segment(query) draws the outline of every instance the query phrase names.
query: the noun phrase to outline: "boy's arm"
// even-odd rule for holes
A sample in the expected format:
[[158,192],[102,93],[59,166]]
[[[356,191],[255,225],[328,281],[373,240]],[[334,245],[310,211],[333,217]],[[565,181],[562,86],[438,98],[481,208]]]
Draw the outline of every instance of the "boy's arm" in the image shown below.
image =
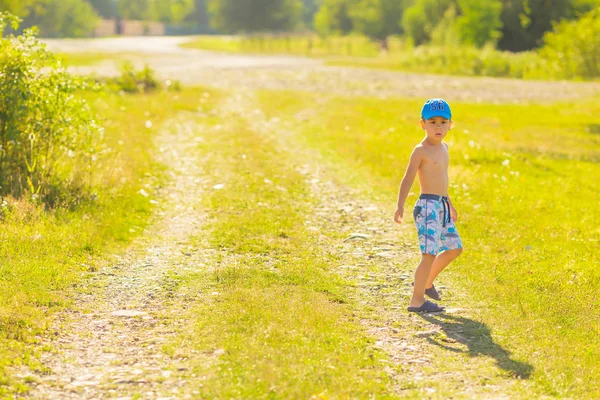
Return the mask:
[[404,176],[401,182],[398,198],[396,211],[394,215],[394,221],[402,224],[404,212],[404,204],[422,161],[422,151],[418,146],[411,155],[409,163]]

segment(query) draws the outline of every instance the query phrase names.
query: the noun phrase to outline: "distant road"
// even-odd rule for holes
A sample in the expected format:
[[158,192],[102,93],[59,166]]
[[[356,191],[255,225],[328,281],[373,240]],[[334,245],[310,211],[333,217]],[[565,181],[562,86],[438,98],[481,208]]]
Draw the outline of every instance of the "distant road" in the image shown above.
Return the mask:
[[79,53],[83,52],[94,53],[135,53],[141,56],[155,56],[153,61],[163,66],[171,64],[181,67],[178,62],[185,60],[189,67],[210,68],[244,68],[274,66],[289,66],[320,65],[322,61],[304,57],[272,55],[248,55],[225,53],[181,48],[180,44],[193,40],[193,37],[123,37],[121,38],[86,39],[50,39],[44,40],[50,50],[63,53]]
[[[318,92],[326,94],[361,95],[383,98],[392,97],[416,97],[420,98],[443,97],[451,101],[461,100],[475,102],[508,103],[548,102],[600,95],[600,82],[564,82],[528,81],[506,78],[487,78],[448,76],[359,68],[325,66],[321,60],[306,57],[282,55],[250,55],[226,53],[180,48],[180,44],[189,41],[193,37],[123,37],[121,38],[44,40],[52,51],[67,53],[116,53],[125,54],[137,65],[149,64],[162,79],[176,79],[187,85],[199,85],[233,89],[253,89],[294,90]],[[83,74],[114,75],[118,73],[118,67],[113,60],[90,66],[72,68],[73,72]]]

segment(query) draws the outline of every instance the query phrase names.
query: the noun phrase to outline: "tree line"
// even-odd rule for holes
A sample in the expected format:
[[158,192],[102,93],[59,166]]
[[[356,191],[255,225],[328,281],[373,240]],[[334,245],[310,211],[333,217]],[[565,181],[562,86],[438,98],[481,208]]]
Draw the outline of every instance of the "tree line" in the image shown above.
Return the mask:
[[540,46],[544,34],[560,21],[577,19],[586,13],[600,7],[600,0],[345,0],[0,0],[0,11],[8,11],[25,19],[26,25],[38,25],[43,36],[86,36],[99,18],[121,18],[163,22],[169,24],[209,25],[223,33],[246,34],[261,32],[315,32],[324,37],[335,35],[360,34],[380,43],[383,49],[387,47],[387,38],[393,35],[404,36],[415,44],[463,44],[480,47],[490,44],[502,50],[517,51],[529,50]]

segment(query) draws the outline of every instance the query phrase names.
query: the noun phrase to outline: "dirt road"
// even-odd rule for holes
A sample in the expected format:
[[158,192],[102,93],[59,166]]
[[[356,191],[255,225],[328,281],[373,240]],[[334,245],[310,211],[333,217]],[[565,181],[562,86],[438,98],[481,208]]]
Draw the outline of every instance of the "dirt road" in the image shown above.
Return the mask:
[[[445,76],[369,69],[325,66],[322,61],[305,57],[266,55],[241,55],[186,49],[178,46],[192,38],[186,37],[143,37],[139,38],[119,38],[75,40],[45,40],[52,51],[68,53],[118,53],[131,60],[138,65],[149,64],[162,79],[176,79],[187,85],[200,85],[230,89],[260,89],[309,91],[345,95],[359,95],[379,97],[416,97],[421,98],[442,97],[452,101],[465,101],[499,103],[551,102],[600,95],[600,83],[528,81],[505,78],[488,78]],[[74,72],[84,74],[114,75],[118,73],[118,64],[111,62],[103,62],[97,65],[71,68]]]

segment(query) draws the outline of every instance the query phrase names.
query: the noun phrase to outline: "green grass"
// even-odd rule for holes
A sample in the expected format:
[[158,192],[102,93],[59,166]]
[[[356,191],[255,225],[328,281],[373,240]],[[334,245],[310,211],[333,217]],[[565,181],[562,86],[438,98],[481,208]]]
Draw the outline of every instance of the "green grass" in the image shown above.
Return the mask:
[[101,52],[96,53],[86,52],[81,52],[77,53],[63,53],[57,54],[67,66],[90,66],[109,61],[114,62],[121,62],[138,59],[143,57],[142,55],[134,53],[123,53]]
[[234,52],[278,54],[292,54],[324,58],[327,65],[333,65],[387,69],[453,75],[510,77],[532,79],[553,79],[551,68],[546,65],[535,52],[512,53],[499,51],[490,47],[480,49],[464,46],[436,46],[432,45],[413,47],[400,38],[393,37],[389,39],[388,51],[382,52],[378,44],[360,36],[334,37],[323,39],[317,36],[261,36],[245,37],[237,36],[225,37],[203,36],[183,44],[182,47],[189,48]]
[[[324,39],[314,36],[253,36],[249,37],[237,36],[200,36],[180,46],[184,48],[232,52],[265,53],[275,54],[280,53],[312,56],[316,57],[335,56],[360,56],[369,57],[376,56],[379,52],[378,46],[364,37],[357,36],[349,37],[335,37]],[[391,39],[390,44],[391,49],[401,48],[402,44],[399,40]]]
[[[597,294],[600,289],[599,237],[600,215],[597,211],[597,195],[600,185],[595,177],[600,175],[600,137],[597,132],[600,121],[600,104],[596,98],[580,102],[549,105],[493,105],[454,103],[455,128],[448,135],[451,157],[451,195],[459,213],[459,228],[466,250],[456,264],[444,274],[445,281],[465,294],[465,306],[472,306],[476,317],[490,327],[495,339],[515,357],[534,366],[531,380],[543,388],[544,394],[562,397],[589,398],[600,397],[597,377],[600,372],[600,322],[595,311],[600,305]],[[390,208],[390,221],[397,195],[397,190],[412,148],[424,137],[418,123],[418,113],[422,104],[415,100],[319,98],[306,94],[277,92],[277,104],[272,102],[273,93],[264,93],[262,106],[269,116],[297,122],[304,145],[318,150],[333,165],[340,180],[371,193],[375,201]],[[313,114],[302,122],[294,118],[298,112],[310,108]],[[415,201],[419,186],[416,182],[406,208]],[[408,236],[399,234],[401,241],[414,242],[413,231]]]
[[207,192],[203,202],[208,214],[207,236],[197,237],[196,249],[216,249],[216,253],[206,261],[208,270],[187,276],[184,285],[193,293],[202,293],[202,300],[185,318],[191,321],[190,331],[170,347],[176,349],[193,348],[194,372],[199,378],[193,385],[198,385],[201,397],[236,398],[308,398],[319,395],[334,398],[386,396],[387,376],[380,367],[381,353],[373,348],[373,341],[366,335],[348,303],[351,286],[334,272],[336,256],[323,253],[318,244],[319,239],[306,230],[304,224],[314,202],[302,177],[271,140],[248,128],[245,122],[232,117],[213,132],[203,127],[205,140],[199,152],[207,155],[203,165],[212,182],[208,185],[223,184],[223,189]]
[[[146,227],[153,207],[151,201],[156,195],[156,189],[163,181],[162,172],[165,167],[154,162],[155,151],[152,138],[163,122],[181,110],[190,111],[189,104],[200,96],[198,90],[189,90],[179,94],[162,92],[151,95],[125,96],[104,93],[86,94],[87,98],[97,112],[105,129],[105,149],[96,161],[93,177],[94,200],[71,209],[44,210],[42,206],[26,200],[2,199],[0,230],[0,395],[26,390],[20,382],[9,377],[6,367],[25,364],[35,369],[42,367],[37,363],[33,347],[40,335],[53,334],[47,331],[50,314],[71,305],[71,296],[88,273],[94,273],[106,252],[119,251]],[[148,197],[139,193],[142,188],[148,193]],[[148,120],[154,124],[149,128]]]
[[419,47],[401,49],[395,52],[384,53],[374,57],[340,57],[327,60],[327,65],[374,68],[449,75],[507,77],[529,79],[551,79],[555,78],[537,54],[533,51],[518,53],[504,52],[491,48],[480,49],[464,46],[419,46]]

